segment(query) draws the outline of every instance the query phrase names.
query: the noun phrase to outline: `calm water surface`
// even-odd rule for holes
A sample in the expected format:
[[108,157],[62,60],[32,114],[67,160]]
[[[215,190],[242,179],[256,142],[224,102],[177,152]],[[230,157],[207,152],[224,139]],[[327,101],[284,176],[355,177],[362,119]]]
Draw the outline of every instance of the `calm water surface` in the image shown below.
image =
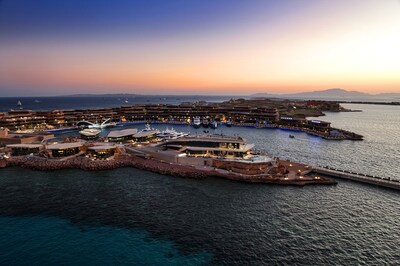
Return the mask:
[[[400,265],[400,218],[399,192],[341,180],[337,186],[323,186],[291,187],[249,184],[216,179],[194,180],[160,175],[130,168],[123,168],[110,171],[88,172],[77,170],[66,170],[50,172],[41,172],[17,168],[0,169],[0,264],[7,265],[75,265],[80,264],[107,265],[114,264],[137,265],[222,265]],[[366,139],[362,142],[344,141],[336,142],[328,141],[298,132],[249,128],[221,127],[215,132],[242,135],[260,149],[284,158],[393,177],[399,176],[399,107],[362,105],[349,106],[354,109],[364,109],[362,113],[332,113],[323,118],[335,126],[348,129],[364,135]],[[178,131],[196,131],[187,126],[174,126]],[[289,139],[288,134],[295,134],[295,139]],[[164,130],[163,125],[153,125]]]

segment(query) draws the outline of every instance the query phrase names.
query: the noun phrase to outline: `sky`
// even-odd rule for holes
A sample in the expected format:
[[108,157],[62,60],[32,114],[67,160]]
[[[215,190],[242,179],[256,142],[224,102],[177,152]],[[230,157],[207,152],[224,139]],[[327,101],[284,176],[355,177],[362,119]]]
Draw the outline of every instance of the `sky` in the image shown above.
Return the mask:
[[247,95],[260,92],[271,93],[288,93],[336,88],[372,93],[391,92],[400,93],[400,0],[167,0],[71,0],[65,1],[43,0],[0,0],[0,96],[47,96],[86,93],[189,94],[214,95]]

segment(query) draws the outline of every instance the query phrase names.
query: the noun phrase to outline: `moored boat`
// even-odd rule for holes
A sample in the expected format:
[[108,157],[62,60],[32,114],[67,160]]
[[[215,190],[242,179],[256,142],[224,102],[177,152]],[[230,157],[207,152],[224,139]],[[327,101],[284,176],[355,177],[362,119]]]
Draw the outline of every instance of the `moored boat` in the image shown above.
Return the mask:
[[189,135],[187,134],[189,133],[179,132],[178,132],[172,128],[173,129],[168,129],[167,127],[167,129],[157,134],[157,137],[161,139],[175,139]]
[[157,134],[161,132],[157,129],[153,128],[152,129],[149,123],[146,123],[145,128],[140,131],[141,132],[150,132],[148,131],[155,132]]
[[208,128],[210,123],[209,124],[209,119],[206,117],[205,116],[202,120],[202,121],[201,125],[205,128]]
[[193,122],[192,124],[194,128],[200,128],[201,124],[200,116],[199,118],[198,116],[193,118]]

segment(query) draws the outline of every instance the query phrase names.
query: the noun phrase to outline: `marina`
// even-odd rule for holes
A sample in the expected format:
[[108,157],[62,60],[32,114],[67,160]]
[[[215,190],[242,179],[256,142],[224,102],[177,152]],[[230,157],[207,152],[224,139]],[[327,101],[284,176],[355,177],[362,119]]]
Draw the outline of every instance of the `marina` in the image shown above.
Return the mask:
[[[207,129],[216,130],[220,125],[233,126],[242,126],[275,129],[283,129],[303,132],[329,140],[362,140],[363,136],[359,134],[345,130],[331,127],[330,123],[317,119],[307,119],[307,116],[316,115],[323,115],[322,110],[333,110],[338,111],[345,110],[339,104],[321,101],[293,101],[288,103],[283,101],[273,101],[266,99],[259,99],[255,100],[232,100],[218,103],[196,102],[187,102],[174,105],[168,104],[141,104],[111,108],[86,109],[82,110],[52,110],[44,111],[22,110],[11,110],[6,113],[0,113],[0,127],[16,131],[28,130],[53,132],[66,131],[76,128],[93,128],[98,129],[140,123],[190,124],[195,128],[203,127]],[[295,106],[297,111],[292,111]]]
[[[98,139],[98,146],[104,146],[103,143],[107,145],[113,143],[119,145],[124,145],[123,149],[128,156],[141,156],[171,163],[179,165],[188,160],[192,162],[185,165],[192,167],[194,166],[202,170],[205,170],[204,166],[206,166],[206,170],[210,170],[207,176],[215,176],[215,173],[211,175],[213,163],[209,161],[211,157],[214,156],[214,164],[218,164],[220,168],[219,175],[223,173],[223,171],[227,169],[228,161],[232,161],[232,158],[221,152],[231,152],[231,155],[237,155],[241,151],[231,150],[233,151],[227,150],[224,151],[222,147],[215,148],[209,147],[208,150],[189,145],[177,146],[171,143],[171,140],[178,140],[184,137],[193,137],[198,138],[202,135],[205,139],[207,135],[211,136],[216,133],[209,133],[210,131],[214,132],[212,128],[204,130],[199,128],[196,134],[185,131],[179,132],[167,125],[174,125],[180,128],[188,127],[190,124],[184,121],[168,120],[170,121],[153,121],[149,123],[145,121],[123,122],[119,122],[115,128],[102,128],[104,129],[87,128],[80,131],[91,131],[102,130],[108,131],[109,133],[103,133],[92,138],[80,134],[83,141],[89,141],[89,143],[84,145],[86,146],[84,154],[93,159],[93,152],[97,148],[92,146],[89,150],[90,142]],[[244,128],[264,129],[262,128],[283,130],[287,129],[293,133],[288,134],[287,137],[295,145],[301,144],[302,138],[298,134],[302,132],[315,136],[311,130],[305,132],[305,130],[300,130],[293,126],[289,128],[282,126],[275,127],[270,124],[260,124],[244,123],[237,125],[233,124],[233,127],[228,127],[229,119],[224,122],[220,122],[219,128],[215,132],[229,131],[236,132],[240,128],[244,129],[239,131],[246,135],[251,129],[246,129]],[[374,177],[373,181],[366,179],[371,183],[380,185],[384,187],[389,179],[390,186],[397,187],[397,180],[395,177],[392,181],[388,176],[380,178]],[[35,133],[17,134],[21,136],[36,136],[33,138],[25,138],[28,140],[33,141],[45,138],[50,139],[55,136],[48,133],[50,135],[43,134],[39,132]],[[242,162],[236,159],[234,159],[236,165],[241,165],[240,167],[232,166],[231,167],[236,169],[243,168],[247,164],[244,162],[257,161],[256,156],[252,160],[243,156],[239,158]],[[326,174],[319,172],[318,167],[311,167],[316,169],[314,176],[319,176],[338,177],[338,173],[334,173]],[[52,134],[60,134],[65,136],[69,136],[69,132],[74,136],[74,130],[78,130],[71,128],[65,131],[61,130]],[[108,160],[115,161],[119,161],[118,156],[122,154],[114,148],[114,151]],[[362,177],[368,176],[367,172],[364,175],[362,170],[359,172],[361,177],[354,177],[353,180],[363,182]],[[172,154],[177,151],[172,151],[171,148],[180,149],[186,147],[182,154]],[[164,143],[164,145],[160,145],[161,149],[158,150],[151,146],[157,143]],[[106,159],[109,157],[107,151],[103,151],[105,155],[97,157]],[[218,162],[220,156],[224,156],[225,163]],[[35,154],[35,152],[29,152],[28,148],[25,153],[26,155]],[[319,120],[312,119],[311,122],[316,123],[320,126]],[[199,161],[198,154],[206,159],[202,161]],[[330,123],[323,123],[322,126],[327,127]],[[67,137],[72,140],[80,140],[73,137]],[[316,165],[312,162],[304,165]],[[96,169],[91,163],[90,169]],[[347,171],[342,169],[339,174]],[[281,181],[285,182],[285,177],[283,177]],[[113,165],[113,162],[108,162],[109,165]],[[194,125],[192,129],[197,130],[197,129]],[[41,169],[46,169],[42,164]],[[96,165],[101,170],[102,166]],[[11,132],[10,136],[16,133]],[[122,164],[120,162],[115,164],[116,165]],[[169,151],[163,151],[164,148]],[[251,171],[249,168],[245,171]],[[296,182],[300,183],[300,179]],[[383,179],[383,183],[379,181]],[[157,151],[154,153],[154,148]],[[131,127],[138,127],[136,128],[129,128]],[[215,134],[214,138],[218,136]],[[331,168],[335,167],[333,164]]]
[[382,1],[204,0],[98,1],[0,0],[0,266],[151,265],[228,266],[299,265],[400,265],[400,193],[400,147],[399,0]]

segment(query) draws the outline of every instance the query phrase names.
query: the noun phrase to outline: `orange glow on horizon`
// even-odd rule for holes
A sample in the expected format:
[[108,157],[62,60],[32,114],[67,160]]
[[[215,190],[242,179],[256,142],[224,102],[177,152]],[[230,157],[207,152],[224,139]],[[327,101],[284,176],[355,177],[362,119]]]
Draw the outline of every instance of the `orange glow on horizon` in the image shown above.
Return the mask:
[[135,39],[127,37],[115,40],[103,39],[69,40],[65,43],[61,40],[37,40],[29,44],[5,45],[0,49],[0,78],[2,86],[27,86],[53,88],[85,88],[89,93],[103,92],[107,89],[109,93],[128,92],[136,93],[229,94],[243,95],[260,92],[271,93],[288,93],[336,88],[372,93],[389,92],[400,92],[400,36],[398,32],[400,25],[400,8],[396,9],[389,4],[382,6],[371,0],[370,6],[360,9],[356,18],[352,12],[339,12],[334,16],[330,13],[330,9],[340,7],[346,3],[326,3],[325,10],[312,13],[297,14],[293,19],[270,26],[267,17],[239,25],[235,28],[211,30],[203,34],[181,35],[170,37],[156,37],[145,39]]

